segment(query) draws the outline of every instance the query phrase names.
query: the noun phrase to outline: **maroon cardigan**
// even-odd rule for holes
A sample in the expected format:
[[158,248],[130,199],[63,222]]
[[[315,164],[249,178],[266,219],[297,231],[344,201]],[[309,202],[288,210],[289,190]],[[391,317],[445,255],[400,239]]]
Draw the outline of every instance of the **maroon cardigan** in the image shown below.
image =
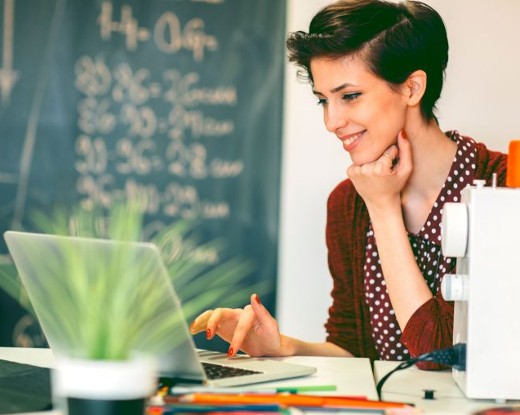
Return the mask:
[[[379,359],[372,337],[369,311],[364,295],[363,267],[365,261],[366,243],[369,220],[368,212],[363,200],[357,193],[351,181],[347,179],[340,183],[329,196],[328,203],[326,234],[329,267],[333,280],[332,298],[333,303],[329,310],[329,317],[325,325],[328,341],[338,345],[358,357],[367,357],[373,360]],[[402,332],[401,342],[407,347],[412,357],[437,349],[452,346],[454,304],[443,299],[439,291],[437,295],[417,309]],[[477,143],[477,162],[475,179],[484,179],[489,186],[492,181],[492,174],[497,172],[497,184],[502,187],[505,183],[507,154],[489,151],[482,143]],[[424,369],[437,369],[438,365],[428,363],[417,365]]]

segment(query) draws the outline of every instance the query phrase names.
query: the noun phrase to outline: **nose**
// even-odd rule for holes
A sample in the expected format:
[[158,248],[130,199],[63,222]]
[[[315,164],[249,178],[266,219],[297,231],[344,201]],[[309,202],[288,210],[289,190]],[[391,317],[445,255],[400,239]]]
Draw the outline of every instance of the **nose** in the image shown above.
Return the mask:
[[324,121],[326,129],[330,132],[334,134],[337,130],[346,126],[348,122],[348,118],[344,111],[342,111],[340,107],[329,103],[324,109]]

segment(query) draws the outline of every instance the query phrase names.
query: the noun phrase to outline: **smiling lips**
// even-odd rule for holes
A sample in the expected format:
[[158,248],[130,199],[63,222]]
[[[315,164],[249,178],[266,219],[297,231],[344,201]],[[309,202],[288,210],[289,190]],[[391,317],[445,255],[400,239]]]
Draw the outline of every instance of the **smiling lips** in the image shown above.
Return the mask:
[[357,133],[351,134],[341,137],[339,137],[343,144],[343,146],[346,151],[350,151],[353,147],[357,140],[364,134],[366,130]]

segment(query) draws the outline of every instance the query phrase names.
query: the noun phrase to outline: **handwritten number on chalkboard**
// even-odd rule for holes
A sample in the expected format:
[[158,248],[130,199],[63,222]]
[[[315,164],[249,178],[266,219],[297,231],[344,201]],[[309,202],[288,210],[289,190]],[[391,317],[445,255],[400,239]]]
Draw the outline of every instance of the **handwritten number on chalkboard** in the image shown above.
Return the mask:
[[[193,18],[187,21],[184,28],[175,13],[168,11],[161,15],[154,26],[153,37],[155,44],[160,51],[167,54],[174,54],[183,49],[193,52],[194,61],[203,61],[206,50],[213,51],[218,50],[218,42],[215,36],[206,34],[204,21],[199,18]],[[133,17],[132,7],[124,4],[121,8],[119,21],[114,20],[114,10],[111,2],[103,2],[98,20],[101,38],[106,41],[110,41],[114,32],[125,37],[127,50],[134,51],[138,48],[139,42],[149,41],[151,37],[150,31],[146,28],[140,27],[137,19]]]

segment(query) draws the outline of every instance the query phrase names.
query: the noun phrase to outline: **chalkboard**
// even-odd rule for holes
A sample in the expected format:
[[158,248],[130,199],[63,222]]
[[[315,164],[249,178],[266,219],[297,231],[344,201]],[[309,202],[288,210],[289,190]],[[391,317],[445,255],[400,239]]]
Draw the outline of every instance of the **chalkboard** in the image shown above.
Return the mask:
[[[285,22],[286,2],[281,0],[2,0],[1,4],[2,48],[0,75],[0,231],[31,228],[30,215],[35,210],[49,212],[59,204],[108,205],[117,197],[146,192],[146,232],[152,234],[165,225],[179,219],[196,219],[202,222],[203,238],[210,240],[220,237],[226,242],[226,256],[252,259],[255,265],[250,282],[268,281],[272,290],[261,300],[271,311],[275,311],[283,84]],[[4,293],[0,293],[2,316],[15,316],[12,322],[2,320],[2,344],[15,342],[23,319]],[[4,256],[7,250],[2,239],[0,250]]]

